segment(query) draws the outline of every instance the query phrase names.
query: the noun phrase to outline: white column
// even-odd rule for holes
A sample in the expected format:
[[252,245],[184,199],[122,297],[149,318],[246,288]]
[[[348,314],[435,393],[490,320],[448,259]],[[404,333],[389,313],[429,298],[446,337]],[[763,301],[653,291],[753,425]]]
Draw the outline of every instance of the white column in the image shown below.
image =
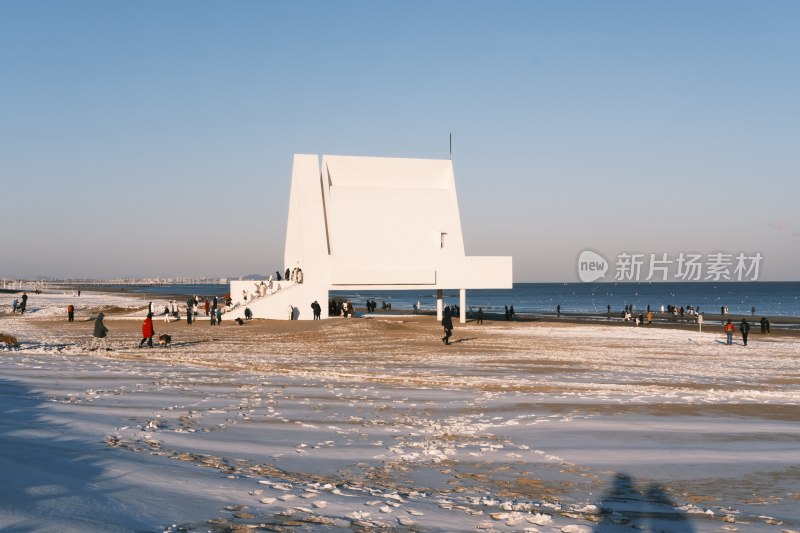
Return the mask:
[[466,289],[460,289],[460,293],[459,308],[460,313],[459,322],[462,324],[466,323]]
[[437,308],[436,306],[437,314],[437,321],[441,321],[443,317],[443,289],[437,289]]

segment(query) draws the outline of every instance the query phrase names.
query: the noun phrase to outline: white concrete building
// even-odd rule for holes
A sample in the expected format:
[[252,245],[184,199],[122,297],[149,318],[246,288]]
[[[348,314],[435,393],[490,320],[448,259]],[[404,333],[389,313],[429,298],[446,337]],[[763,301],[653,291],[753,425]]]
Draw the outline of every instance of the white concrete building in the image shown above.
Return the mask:
[[[304,283],[273,282],[273,291],[262,297],[253,298],[258,281],[231,281],[231,293],[235,307],[230,317],[242,316],[245,305],[259,318],[288,319],[291,305],[299,319],[313,319],[311,303],[316,300],[322,308],[322,318],[327,317],[329,290],[361,290],[436,289],[438,296],[437,314],[441,317],[442,289],[460,289],[461,322],[466,320],[465,289],[512,287],[512,257],[465,256],[452,162],[439,160],[339,156],[296,155],[294,159],[284,259],[284,268],[301,268]],[[366,221],[364,212],[374,213]]]

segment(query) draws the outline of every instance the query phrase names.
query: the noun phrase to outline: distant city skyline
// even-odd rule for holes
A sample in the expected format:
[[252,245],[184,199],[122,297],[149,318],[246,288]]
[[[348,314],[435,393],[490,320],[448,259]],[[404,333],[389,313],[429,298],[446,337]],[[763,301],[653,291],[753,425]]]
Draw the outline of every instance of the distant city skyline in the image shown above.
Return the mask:
[[[0,186],[6,219],[0,263],[0,278],[229,278],[281,270],[293,153],[449,158],[449,134],[467,255],[512,255],[515,282],[577,282],[579,254],[591,249],[609,261],[605,281],[613,281],[620,254],[677,260],[680,254],[721,255],[760,257],[758,281],[798,280],[800,257],[800,159],[796,153],[800,131],[800,38],[796,30],[800,4],[784,0],[761,4],[737,1],[642,3],[437,2],[371,3],[367,2],[105,3],[78,0],[69,2],[0,2],[0,112]],[[377,205],[350,214],[355,225],[375,217],[425,217],[425,212],[385,213]]]

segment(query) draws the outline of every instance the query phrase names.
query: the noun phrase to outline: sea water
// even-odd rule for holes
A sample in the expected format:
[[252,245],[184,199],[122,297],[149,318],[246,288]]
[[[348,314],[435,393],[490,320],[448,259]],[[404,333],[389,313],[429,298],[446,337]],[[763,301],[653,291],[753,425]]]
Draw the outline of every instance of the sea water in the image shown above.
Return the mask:
[[[709,314],[718,314],[721,307],[727,307],[730,315],[750,315],[754,306],[757,316],[800,316],[800,282],[663,282],[659,283],[515,283],[512,289],[485,289],[467,290],[466,301],[468,307],[481,307],[488,312],[500,312],[512,304],[516,313],[554,314],[559,304],[563,313],[580,313],[605,314],[609,305],[614,313],[619,313],[628,305],[634,305],[637,311],[646,312],[648,304],[654,312],[671,304],[678,307],[691,306]],[[424,310],[436,309],[436,290],[431,290],[411,291],[332,291],[330,296],[352,300],[357,307],[368,299],[375,300],[380,308],[383,302],[391,303],[393,309],[410,309],[418,301]],[[459,290],[444,290],[444,305],[459,304]]]
[[[502,312],[506,306],[514,305],[515,313],[555,314],[557,304],[561,306],[562,313],[605,314],[609,304],[616,315],[627,305],[634,305],[637,311],[646,312],[648,304],[654,311],[660,310],[661,305],[690,306],[709,314],[718,314],[721,307],[727,307],[730,315],[750,315],[754,306],[757,316],[785,316],[800,317],[800,282],[675,282],[629,283],[515,283],[511,289],[483,289],[467,290],[467,306],[475,308],[480,306],[487,312]],[[376,300],[379,309],[384,301],[395,310],[409,310],[419,301],[423,310],[436,309],[436,289],[426,290],[409,290],[331,291],[329,297],[350,300],[358,307],[363,307],[366,300]],[[221,284],[177,285],[131,285],[113,286],[115,290],[123,289],[127,292],[157,297],[188,296],[198,295],[202,297],[223,296],[229,291],[229,286]],[[444,290],[444,305],[459,304],[459,290]]]

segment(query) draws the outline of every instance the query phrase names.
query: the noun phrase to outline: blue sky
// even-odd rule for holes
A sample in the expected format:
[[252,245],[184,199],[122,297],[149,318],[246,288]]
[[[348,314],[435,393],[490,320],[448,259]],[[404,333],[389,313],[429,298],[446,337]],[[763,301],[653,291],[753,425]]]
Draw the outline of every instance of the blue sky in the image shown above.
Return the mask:
[[[0,1],[0,187],[6,219],[0,263],[0,277],[119,277],[228,276],[272,272],[282,264],[292,153],[447,158],[450,132],[467,254],[513,256],[515,281],[577,281],[576,256],[589,247],[612,259],[621,252],[762,253],[762,279],[796,280],[800,255],[800,68],[800,3],[787,1],[627,2],[108,2]],[[385,215],[378,205],[353,214],[356,223]],[[409,213],[388,213],[402,221]]]

